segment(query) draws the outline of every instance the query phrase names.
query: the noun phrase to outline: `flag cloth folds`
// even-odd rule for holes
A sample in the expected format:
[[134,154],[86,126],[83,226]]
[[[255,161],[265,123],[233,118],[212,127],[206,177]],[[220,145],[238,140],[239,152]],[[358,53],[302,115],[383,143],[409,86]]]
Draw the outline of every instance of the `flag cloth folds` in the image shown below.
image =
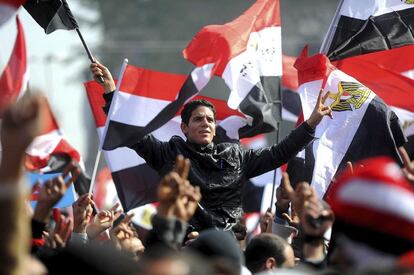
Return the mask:
[[8,62],[4,68],[1,75],[0,80],[0,118],[2,117],[4,112],[10,104],[14,103],[24,92],[27,86],[27,62],[25,37],[22,25],[18,17],[16,17],[17,33],[14,46],[12,51]]
[[[174,104],[178,92],[182,91],[183,84],[189,81],[188,77],[184,75],[171,74],[135,67],[129,64],[122,82],[120,92],[121,105],[115,118],[119,118],[124,124],[135,125],[146,125],[148,121],[160,114],[160,110],[165,110],[165,105]],[[156,189],[160,178],[156,171],[149,167],[142,158],[137,155],[135,151],[126,147],[119,147],[114,150],[107,151],[104,148],[103,152],[109,168],[121,202],[125,210],[129,210],[156,200]],[[198,96],[194,99],[206,99],[212,102],[217,110],[217,135],[224,139],[238,139],[238,128],[246,125],[246,118],[240,113],[227,107],[226,102],[211,98]],[[102,137],[106,120],[106,116],[102,108],[106,103],[102,97],[104,91],[101,86],[93,81],[84,83],[100,140]],[[167,141],[175,134],[185,138],[180,127],[181,122],[180,111],[181,105],[177,105],[169,115],[170,119],[152,133],[158,140]],[[118,127],[117,136],[121,139],[129,134],[132,127],[140,126]],[[139,138],[134,138],[131,142],[136,142]]]
[[260,133],[269,132],[277,128],[277,124],[281,119],[280,77],[282,73],[281,30],[279,0],[259,0],[240,16],[234,20],[223,25],[210,25],[203,28],[198,32],[183,52],[184,57],[198,67],[211,65],[213,74],[224,79],[231,91],[227,104],[233,109],[237,109],[250,118],[249,124],[244,128],[240,129],[240,134],[245,137],[252,136]]
[[321,198],[338,171],[345,167],[347,161],[355,162],[365,158],[382,155],[391,157],[402,164],[397,148],[405,143],[405,138],[398,123],[398,119],[386,104],[371,90],[352,77],[334,67],[325,55],[319,54],[308,58],[305,53],[296,60],[295,66],[298,70],[299,90],[305,120],[309,117],[316,103],[319,92],[322,86],[324,95],[328,93],[325,105],[331,106],[333,113],[333,119],[325,118],[317,127],[315,133],[317,139],[311,146],[314,162],[312,166],[306,166],[312,169],[312,176],[311,183]]
[[0,0],[0,26],[10,19],[17,11],[19,8],[26,0]]
[[70,9],[66,0],[28,0],[24,5],[24,7],[33,18],[44,30],[47,35],[53,32],[58,29],[71,30],[78,28],[78,25]]
[[327,55],[337,68],[354,77],[372,90],[388,104],[398,116],[407,136],[414,135],[414,95],[412,91],[414,74],[414,35],[413,31],[414,23],[414,5],[408,1],[396,1],[376,0],[371,2],[352,0],[344,0],[340,4],[320,51]]

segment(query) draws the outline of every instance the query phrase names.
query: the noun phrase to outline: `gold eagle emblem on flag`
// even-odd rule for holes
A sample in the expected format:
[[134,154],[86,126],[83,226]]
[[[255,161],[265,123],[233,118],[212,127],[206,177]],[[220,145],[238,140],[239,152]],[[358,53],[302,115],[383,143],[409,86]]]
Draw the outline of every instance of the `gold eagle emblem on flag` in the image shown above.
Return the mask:
[[414,0],[404,0],[404,3],[407,4],[414,4]]
[[356,109],[359,109],[368,98],[371,92],[371,90],[364,86],[358,83],[354,82],[343,82],[341,81],[338,85],[338,93],[333,93],[335,92],[328,91],[328,97],[334,101],[330,105],[331,109],[338,112],[345,111],[352,111]]

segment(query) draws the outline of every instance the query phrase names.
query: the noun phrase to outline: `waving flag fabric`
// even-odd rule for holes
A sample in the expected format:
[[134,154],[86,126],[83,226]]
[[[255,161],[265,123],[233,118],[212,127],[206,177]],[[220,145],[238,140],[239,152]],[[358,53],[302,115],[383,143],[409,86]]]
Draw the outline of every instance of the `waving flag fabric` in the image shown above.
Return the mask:
[[414,34],[413,30],[414,24],[414,4],[410,1],[388,0],[363,1],[353,0],[343,0],[339,7],[323,43],[321,51],[327,55],[337,68],[354,77],[372,90],[388,104],[398,116],[407,136],[414,135],[414,94],[412,90],[414,74]]
[[44,29],[46,34],[49,34],[59,29],[70,30],[78,28],[78,25],[70,9],[66,0],[28,0],[24,7],[37,23]]
[[27,86],[27,63],[26,50],[25,37],[22,25],[18,17],[16,17],[17,33],[13,49],[10,56],[9,61],[3,69],[0,78],[0,119],[4,112],[10,104],[14,103],[24,92]]
[[304,54],[294,63],[298,71],[299,83],[299,91],[303,108],[304,120],[309,117],[316,103],[317,97],[321,88],[327,96],[326,104],[333,109],[333,119],[326,118],[317,126],[315,134],[318,139],[312,145],[312,154],[314,159],[312,175],[312,184],[321,198],[324,194],[334,177],[337,171],[344,167],[347,161],[354,162],[371,156],[385,155],[393,158],[401,164],[401,160],[396,148],[405,142],[405,138],[399,125],[397,117],[383,101],[370,89],[362,84],[357,80],[334,67],[324,55],[320,54],[310,57]]
[[259,0],[236,19],[223,25],[210,25],[205,27],[198,32],[183,52],[184,57],[198,67],[212,65],[212,73],[224,79],[231,91],[227,104],[233,109],[237,109],[250,118],[249,125],[244,128],[240,129],[240,135],[246,137],[271,131],[277,128],[277,124],[281,119],[280,78],[282,74],[281,29],[279,1],[275,0]]

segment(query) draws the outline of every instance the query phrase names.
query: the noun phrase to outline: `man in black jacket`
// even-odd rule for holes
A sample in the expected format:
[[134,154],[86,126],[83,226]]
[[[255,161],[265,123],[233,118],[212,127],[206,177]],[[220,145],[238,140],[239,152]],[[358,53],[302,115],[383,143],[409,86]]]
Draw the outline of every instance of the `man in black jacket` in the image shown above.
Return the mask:
[[[213,227],[229,231],[238,221],[242,214],[241,201],[241,193],[245,180],[275,169],[288,161],[313,140],[314,129],[326,114],[332,117],[332,112],[329,106],[324,106],[321,92],[314,110],[309,119],[296,129],[279,144],[257,150],[242,149],[237,143],[224,143],[216,144],[212,142],[215,132],[216,123],[215,116],[216,111],[212,104],[204,100],[192,101],[185,106],[181,114],[182,121],[181,128],[186,137],[186,141],[175,135],[167,142],[161,142],[150,134],[129,147],[136,151],[148,164],[162,175],[172,170],[177,155],[181,155],[191,160],[191,167],[188,178],[191,184],[200,187],[202,196],[199,208],[190,223],[194,230],[199,231],[206,228]],[[105,90],[106,105],[104,109],[108,111],[115,85],[109,70],[99,62],[91,64],[91,71],[95,79],[102,76],[105,81],[101,85]]]

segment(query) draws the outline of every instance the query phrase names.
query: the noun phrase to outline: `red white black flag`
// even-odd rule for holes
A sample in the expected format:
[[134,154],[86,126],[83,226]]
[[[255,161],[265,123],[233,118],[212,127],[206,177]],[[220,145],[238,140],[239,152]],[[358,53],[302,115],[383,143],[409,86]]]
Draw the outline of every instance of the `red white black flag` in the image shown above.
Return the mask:
[[343,0],[340,5],[322,45],[321,52],[327,55],[336,67],[359,80],[363,84],[376,92],[397,114],[407,136],[414,134],[414,94],[412,90],[414,83],[414,37],[413,33],[414,21],[414,4],[410,1],[390,0],[377,0],[368,2],[355,0]]
[[203,28],[198,32],[183,52],[184,57],[198,67],[211,66],[213,74],[224,79],[231,91],[228,101],[229,108],[238,109],[249,118],[249,125],[239,130],[240,136],[246,137],[274,130],[281,119],[280,78],[282,74],[281,31],[279,0],[259,0],[236,19],[223,25],[210,25]]
[[311,170],[312,177],[311,182],[318,194],[322,197],[337,172],[345,167],[347,161],[353,162],[370,157],[382,155],[391,157],[402,164],[397,148],[405,143],[405,138],[398,123],[398,119],[386,104],[370,89],[351,76],[344,73],[332,65],[326,56],[320,54],[310,57],[304,54],[294,63],[298,71],[299,85],[299,93],[302,101],[303,113],[305,120],[309,117],[315,105],[321,87],[327,96],[325,104],[331,106],[333,113],[333,119],[325,118],[317,127],[315,133],[317,139],[311,146],[312,158],[306,158],[306,162],[313,161],[312,165],[308,166]]

